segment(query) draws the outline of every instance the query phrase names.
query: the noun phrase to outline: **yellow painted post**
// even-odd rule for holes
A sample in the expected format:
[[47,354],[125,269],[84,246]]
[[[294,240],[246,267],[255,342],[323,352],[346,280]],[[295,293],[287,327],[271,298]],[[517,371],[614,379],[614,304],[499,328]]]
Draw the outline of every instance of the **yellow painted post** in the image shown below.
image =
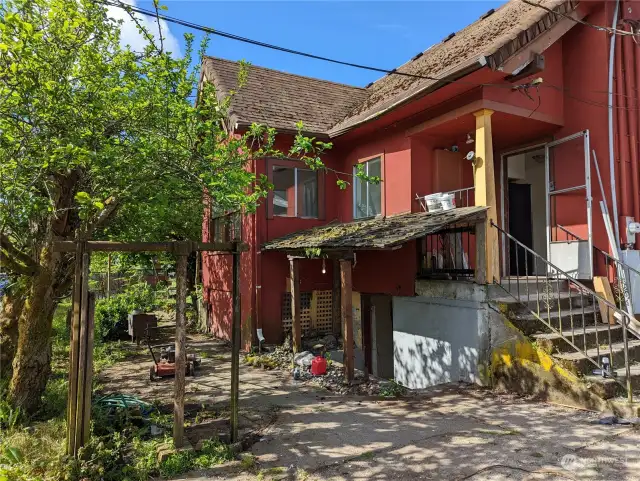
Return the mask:
[[497,224],[497,203],[496,198],[493,153],[491,120],[492,110],[483,109],[474,113],[476,120],[476,132],[475,139],[476,157],[474,163],[475,206],[489,206],[485,227],[486,259],[486,282],[500,281],[498,234],[497,230],[491,227],[491,221]]

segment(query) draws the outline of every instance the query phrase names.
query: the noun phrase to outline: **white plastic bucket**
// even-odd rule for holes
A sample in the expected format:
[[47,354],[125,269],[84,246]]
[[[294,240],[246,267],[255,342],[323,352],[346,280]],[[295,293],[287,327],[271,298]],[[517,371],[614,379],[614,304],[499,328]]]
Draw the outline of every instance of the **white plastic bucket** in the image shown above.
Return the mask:
[[436,212],[442,210],[441,197],[441,193],[438,193],[425,196],[425,200],[427,205],[428,212]]
[[455,209],[455,198],[454,194],[450,193],[445,193],[440,195],[440,199],[441,205],[442,210],[450,210]]

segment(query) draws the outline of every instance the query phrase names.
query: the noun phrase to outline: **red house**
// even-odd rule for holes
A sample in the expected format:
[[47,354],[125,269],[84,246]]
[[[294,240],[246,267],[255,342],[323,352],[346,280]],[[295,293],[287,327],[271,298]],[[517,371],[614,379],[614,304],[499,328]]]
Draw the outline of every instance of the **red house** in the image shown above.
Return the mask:
[[[539,275],[548,286],[557,281],[558,307],[568,292],[591,296],[588,307],[594,314],[593,329],[584,331],[584,343],[576,341],[577,329],[559,351],[587,359],[587,367],[576,375],[589,375],[592,367],[603,367],[602,354],[592,355],[587,334],[618,335],[622,326],[603,322],[601,297],[591,295],[595,275],[613,279],[606,225],[599,206],[603,199],[627,263],[633,267],[638,242],[626,226],[640,219],[640,176],[638,158],[638,90],[640,86],[640,52],[634,34],[640,18],[640,1],[541,1],[541,7],[513,0],[408,60],[393,72],[362,88],[296,75],[257,66],[250,66],[247,85],[236,95],[232,109],[238,133],[255,121],[277,129],[280,146],[286,150],[301,120],[308,134],[334,144],[323,158],[328,169],[351,174],[358,164],[383,180],[377,185],[343,177],[350,183],[344,191],[337,186],[335,173],[314,171],[294,160],[257,158],[251,167],[256,174],[266,174],[275,187],[255,213],[237,220],[235,232],[251,247],[242,256],[241,316],[244,347],[254,344],[256,329],[261,329],[268,342],[281,342],[285,333],[298,323],[304,332],[343,333],[355,343],[355,363],[382,377],[393,377],[413,388],[462,379],[481,383],[499,348],[506,324],[496,325],[489,304],[507,293],[527,306],[517,289],[536,291],[532,280]],[[219,338],[231,337],[230,258],[205,255],[203,273],[210,331]],[[221,93],[235,88],[238,63],[209,56],[203,63],[203,81],[214,82]],[[427,213],[428,194],[453,192],[457,209]],[[205,220],[205,241],[223,237],[230,232],[224,217]],[[562,312],[555,327],[550,313],[542,333],[567,341]],[[630,332],[627,353],[634,362],[636,340]],[[618,359],[616,340],[610,337],[610,363]],[[633,373],[624,364],[612,367]],[[630,306],[616,306],[628,314]]]

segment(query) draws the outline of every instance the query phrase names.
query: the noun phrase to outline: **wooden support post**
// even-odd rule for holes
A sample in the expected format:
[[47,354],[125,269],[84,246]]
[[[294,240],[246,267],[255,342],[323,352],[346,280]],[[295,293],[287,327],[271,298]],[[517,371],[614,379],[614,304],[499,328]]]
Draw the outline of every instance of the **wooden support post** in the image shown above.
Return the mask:
[[85,377],[82,383],[79,383],[79,388],[83,387],[85,391],[84,398],[84,404],[83,423],[80,441],[80,445],[83,446],[89,441],[90,435],[90,425],[92,401],[93,375],[93,360],[95,305],[95,295],[89,292],[87,314],[87,322],[86,327],[87,333],[86,340]]
[[345,376],[345,381],[350,384],[354,381],[354,347],[352,300],[352,265],[351,260],[340,260],[341,292],[341,301],[343,325],[343,332],[344,334],[343,341]]
[[107,291],[107,298],[110,298],[111,288],[111,253],[108,254],[107,276],[107,281],[106,285]]
[[67,413],[67,454],[75,457],[76,453],[76,428],[78,373],[78,364],[80,345],[80,329],[81,315],[83,264],[83,257],[85,249],[85,242],[76,242],[75,269],[73,291],[73,309],[71,331],[70,354],[69,381]]
[[292,312],[292,326],[293,348],[294,353],[301,352],[302,348],[301,337],[300,287],[298,258],[289,258],[290,262],[290,272]]
[[475,257],[476,261],[475,272],[475,282],[478,284],[487,284],[486,244],[486,223],[489,221],[485,219],[484,221],[475,224],[475,250],[476,252]]
[[186,301],[187,253],[184,252],[180,245],[177,253],[176,286],[176,325],[175,348],[175,368],[174,391],[174,411],[173,434],[173,440],[175,448],[181,448],[184,443],[184,407],[185,385],[186,355],[186,351],[185,347],[186,341]]
[[497,210],[495,186],[491,118],[493,111],[488,109],[483,109],[474,113],[476,120],[476,136],[475,140],[476,156],[474,168],[475,202],[477,206],[488,206],[487,221],[485,225],[485,237],[486,273],[485,277],[487,283],[500,282],[498,235],[497,230],[491,226],[491,221],[497,224]]
[[340,276],[340,265],[338,259],[333,259],[333,264],[332,305],[333,329],[333,334],[338,337],[341,333],[341,302],[340,291],[341,287]]
[[240,291],[240,268],[241,254],[237,243],[235,243],[236,248],[233,253],[232,282],[232,330],[231,335],[232,347],[231,370],[231,408],[230,425],[231,429],[230,438],[232,443],[238,442],[238,414],[239,392],[239,378],[240,356],[241,332],[241,314]]

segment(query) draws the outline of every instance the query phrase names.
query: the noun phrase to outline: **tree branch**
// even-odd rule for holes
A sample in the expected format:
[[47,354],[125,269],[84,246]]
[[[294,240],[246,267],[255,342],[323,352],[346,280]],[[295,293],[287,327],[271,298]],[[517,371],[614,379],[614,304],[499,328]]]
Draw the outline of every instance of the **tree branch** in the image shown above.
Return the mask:
[[0,246],[7,253],[5,254],[0,251],[3,255],[3,263],[5,262],[9,265],[13,265],[21,267],[21,264],[24,264],[25,268],[31,275],[39,270],[40,266],[29,256],[23,253],[19,250],[11,243],[6,235],[0,233]]
[[10,257],[4,252],[0,250],[0,262],[2,265],[4,267],[15,274],[27,276],[32,276],[36,274],[39,269],[37,265],[35,269],[32,267],[23,265],[17,262]]

